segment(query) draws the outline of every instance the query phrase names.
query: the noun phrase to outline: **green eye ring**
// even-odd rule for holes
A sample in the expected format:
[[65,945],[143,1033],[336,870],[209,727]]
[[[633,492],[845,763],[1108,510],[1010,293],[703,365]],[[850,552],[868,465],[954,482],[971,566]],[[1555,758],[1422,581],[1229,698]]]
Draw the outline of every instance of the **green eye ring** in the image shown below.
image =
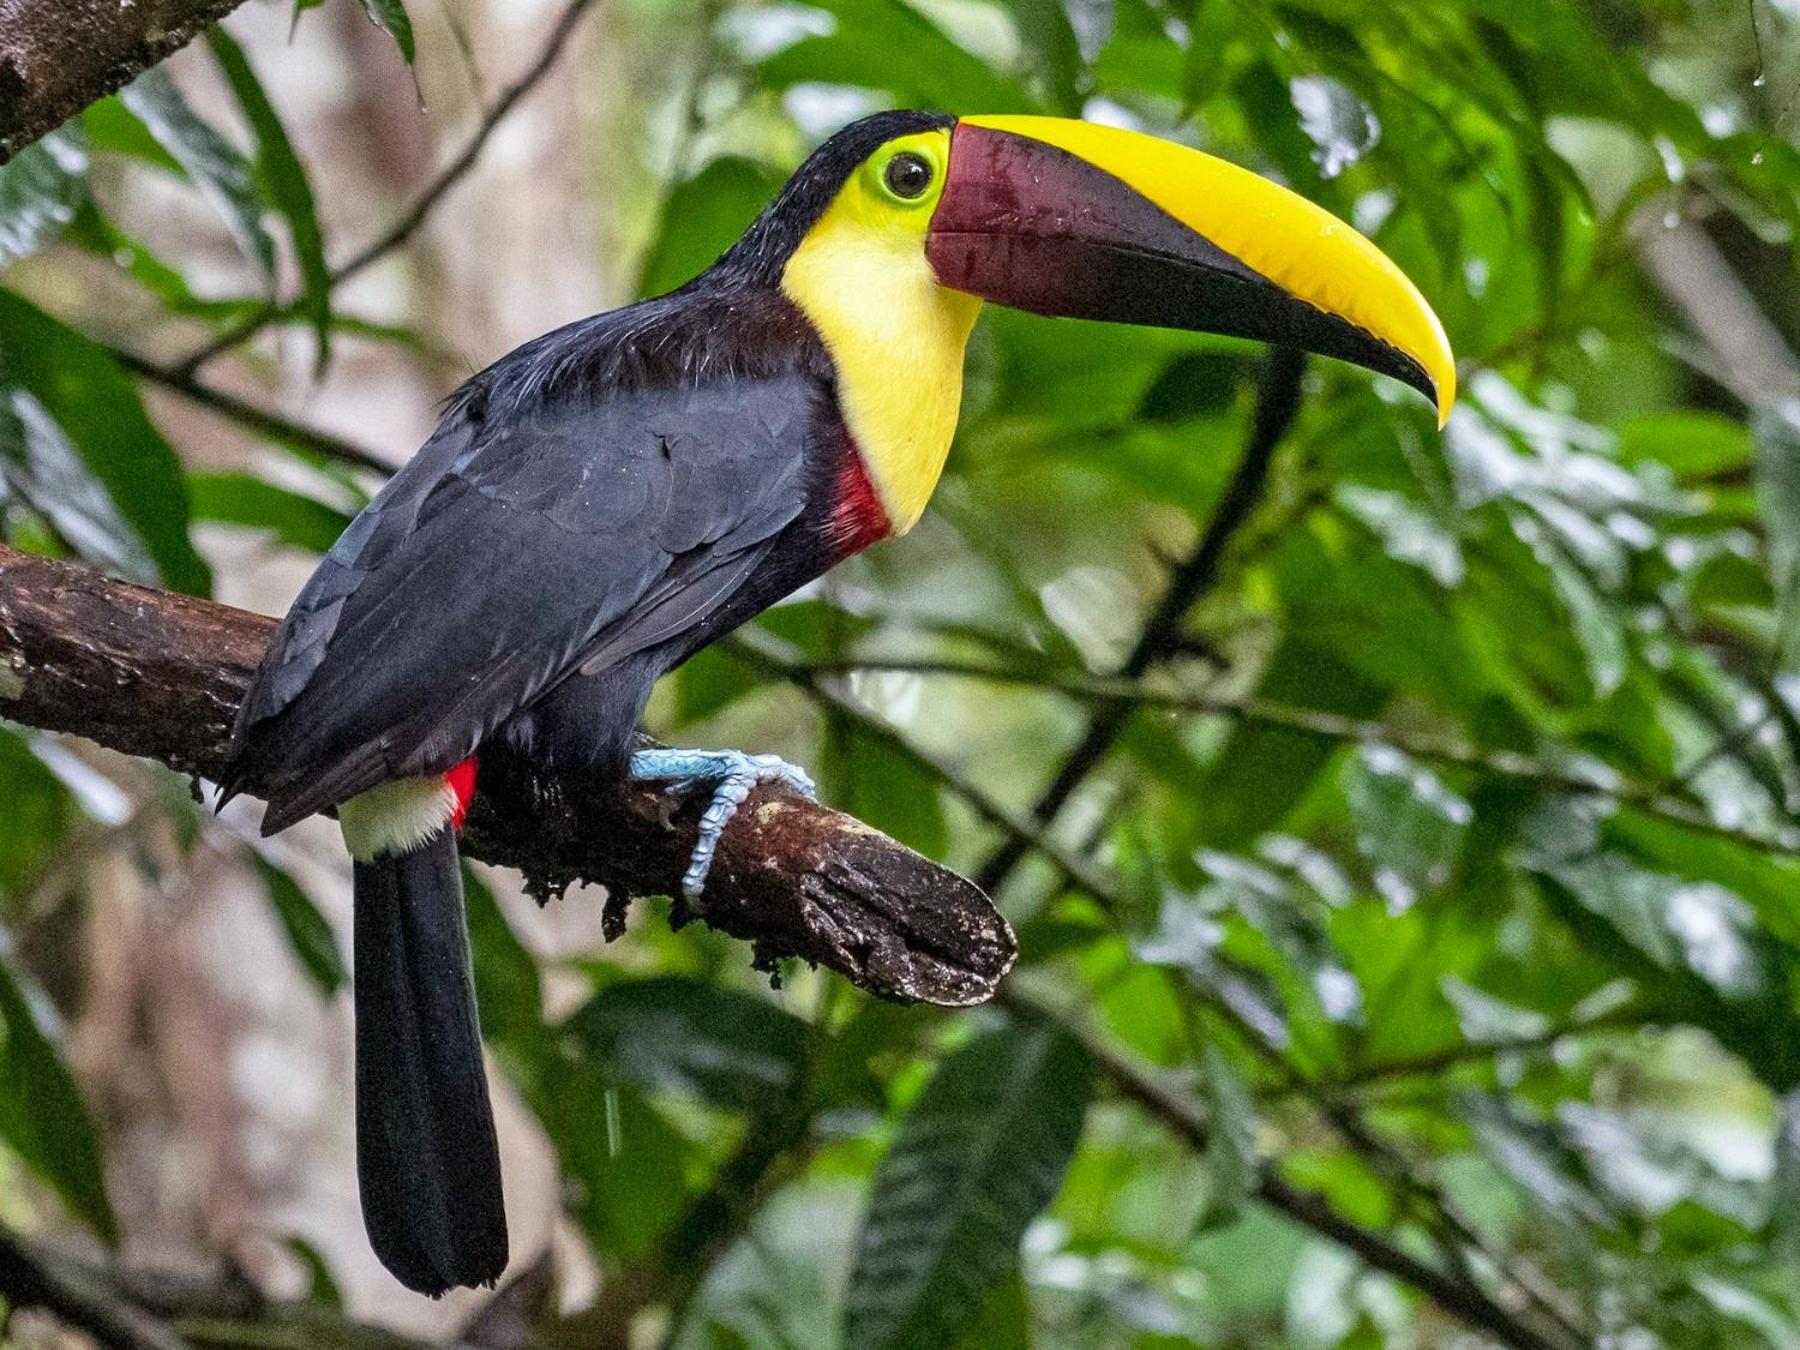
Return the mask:
[[926,137],[909,137],[893,143],[869,161],[866,168],[867,180],[876,196],[891,206],[910,210],[928,205],[936,200],[944,178],[944,153]]

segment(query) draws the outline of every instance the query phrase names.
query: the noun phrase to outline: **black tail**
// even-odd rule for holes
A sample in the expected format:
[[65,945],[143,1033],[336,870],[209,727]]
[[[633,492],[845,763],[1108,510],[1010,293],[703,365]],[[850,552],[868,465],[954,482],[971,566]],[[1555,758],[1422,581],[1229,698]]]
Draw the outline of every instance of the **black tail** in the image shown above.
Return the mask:
[[368,1236],[378,1258],[406,1287],[434,1297],[455,1286],[493,1285],[507,1264],[508,1250],[497,1143],[483,1063],[455,834],[447,829],[412,852],[354,864],[354,951],[356,1122],[360,1192]]

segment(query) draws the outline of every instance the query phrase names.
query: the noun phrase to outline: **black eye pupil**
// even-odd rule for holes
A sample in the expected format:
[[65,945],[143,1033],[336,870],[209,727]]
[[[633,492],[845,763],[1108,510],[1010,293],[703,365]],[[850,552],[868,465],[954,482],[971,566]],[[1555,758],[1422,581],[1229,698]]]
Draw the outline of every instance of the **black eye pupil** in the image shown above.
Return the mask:
[[894,156],[889,162],[885,174],[887,185],[897,196],[910,199],[920,197],[929,186],[932,178],[932,169],[929,163],[919,155],[907,151]]

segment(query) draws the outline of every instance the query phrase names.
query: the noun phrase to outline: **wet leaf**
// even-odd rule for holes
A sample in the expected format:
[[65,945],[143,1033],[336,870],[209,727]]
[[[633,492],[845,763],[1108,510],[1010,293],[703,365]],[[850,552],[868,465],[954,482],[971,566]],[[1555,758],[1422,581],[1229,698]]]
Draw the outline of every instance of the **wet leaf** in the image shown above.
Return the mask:
[[52,1188],[74,1216],[108,1244],[116,1243],[119,1234],[106,1192],[99,1138],[75,1080],[61,1059],[48,1019],[33,1007],[11,966],[9,952],[0,951],[0,1136],[35,1173]]
[[1387,746],[1363,747],[1347,771],[1346,797],[1356,829],[1356,846],[1371,866],[1376,887],[1395,913],[1410,907],[1422,893],[1440,887],[1449,879],[1452,864],[1473,814],[1467,801],[1448,788],[1436,774]]
[[119,516],[129,523],[171,588],[206,595],[211,585],[210,571],[194,550],[187,531],[188,499],[177,456],[146,416],[135,389],[110,355],[103,349],[14,294],[0,290],[0,354],[5,376],[29,393],[75,447],[89,473],[104,488]]
[[40,138],[0,167],[0,266],[26,256],[54,241],[86,199],[87,147],[79,124],[71,123]]
[[264,205],[258,193],[253,166],[192,109],[166,70],[158,65],[143,73],[117,96],[125,108],[138,119],[219,214],[243,255],[256,265],[272,294],[275,280],[275,245],[261,223]]
[[285,218],[302,282],[301,308],[315,331],[317,346],[315,372],[322,372],[329,359],[332,319],[331,276],[325,259],[323,237],[308,176],[276,112],[241,47],[217,24],[207,30],[208,44],[251,129],[257,145],[255,172],[260,195]]
[[1290,94],[1303,131],[1314,143],[1313,157],[1325,179],[1334,178],[1361,159],[1375,145],[1381,134],[1380,124],[1374,112],[1351,88],[1328,76],[1310,75],[1297,77],[1290,82]]
[[0,367],[0,484],[40,514],[77,557],[137,580],[153,582],[159,577],[156,562],[63,430],[31,393],[4,382],[4,369]]
[[323,995],[330,997],[347,983],[348,973],[332,927],[309,897],[287,873],[257,854],[251,854],[269,899],[294,955]]
[[945,1060],[901,1124],[898,1136],[876,1173],[846,1301],[844,1343],[872,1350],[924,1350],[948,1344],[975,1320],[987,1297],[1018,1259],[1018,1245],[1027,1225],[1053,1197],[1082,1132],[1091,1067],[1081,1045],[1060,1031],[1012,1026],[984,1034]]
[[404,60],[410,65],[415,61],[415,39],[410,19],[403,0],[360,0],[363,8],[371,21],[392,37]]

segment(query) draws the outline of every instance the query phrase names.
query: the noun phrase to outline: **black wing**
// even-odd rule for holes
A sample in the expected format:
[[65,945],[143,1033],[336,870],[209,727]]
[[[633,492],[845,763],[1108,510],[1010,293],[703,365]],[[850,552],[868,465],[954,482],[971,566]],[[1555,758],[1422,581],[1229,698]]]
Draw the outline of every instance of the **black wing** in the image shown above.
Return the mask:
[[807,441],[817,394],[812,380],[797,375],[623,393],[598,404],[529,406],[487,425],[464,414],[453,416],[355,520],[320,565],[280,626],[239,714],[226,793],[252,787],[271,802],[264,829],[277,829],[391,778],[443,772],[578,665],[588,673],[688,627],[728,597],[805,506]]

